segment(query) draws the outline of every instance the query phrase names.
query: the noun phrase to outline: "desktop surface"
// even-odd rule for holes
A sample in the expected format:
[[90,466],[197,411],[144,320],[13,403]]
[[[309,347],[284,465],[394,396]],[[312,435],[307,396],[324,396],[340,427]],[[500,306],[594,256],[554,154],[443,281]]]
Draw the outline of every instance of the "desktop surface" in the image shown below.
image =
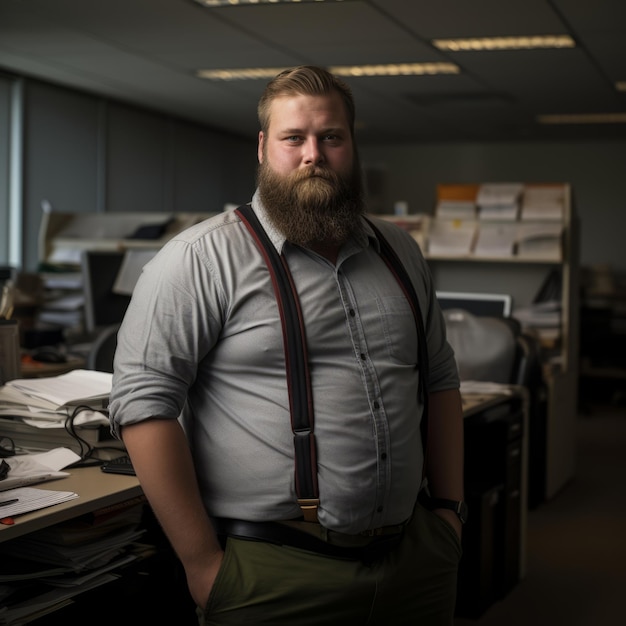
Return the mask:
[[68,469],[69,476],[48,482],[31,485],[31,487],[57,491],[69,491],[77,493],[79,497],[66,502],[15,517],[13,525],[0,524],[0,543],[64,521],[136,498],[144,498],[142,490],[136,477],[128,475],[114,474],[106,474],[97,466]]

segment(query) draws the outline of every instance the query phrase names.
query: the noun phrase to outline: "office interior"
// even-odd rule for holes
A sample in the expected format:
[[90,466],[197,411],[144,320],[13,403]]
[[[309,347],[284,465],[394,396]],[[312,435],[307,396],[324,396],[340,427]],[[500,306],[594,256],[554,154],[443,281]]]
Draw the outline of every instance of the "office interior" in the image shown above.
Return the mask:
[[[513,308],[530,304],[553,269],[567,276],[567,374],[543,407],[557,425],[553,455],[526,442],[527,468],[543,465],[538,492],[527,469],[523,523],[516,539],[524,548],[513,583],[503,589],[476,590],[476,602],[466,601],[466,614],[457,616],[459,624],[555,624],[609,623],[625,573],[614,565],[620,557],[619,528],[626,513],[612,498],[623,485],[626,360],[626,261],[622,241],[626,226],[623,174],[626,163],[626,9],[620,0],[491,1],[469,3],[458,0],[439,2],[380,0],[206,8],[191,0],[161,4],[135,0],[90,7],[76,0],[1,4],[0,16],[0,263],[27,289],[47,265],[53,233],[45,225],[54,214],[112,216],[112,220],[145,213],[150,226],[180,215],[205,216],[248,201],[254,190],[257,133],[256,102],[265,81],[202,82],[193,73],[199,68],[282,67],[303,63],[337,66],[368,63],[443,62],[458,65],[458,74],[348,78],[357,102],[357,136],[370,212],[381,215],[435,215],[440,186],[493,183],[566,184],[571,214],[561,261],[538,265],[432,259],[432,270],[441,290],[513,293]],[[437,38],[569,34],[576,44],[572,49],[442,52],[432,44]],[[100,328],[96,325],[60,334],[65,347],[87,358]],[[544,125],[539,115],[612,114],[613,122]],[[27,353],[45,345],[49,336],[31,328]],[[34,323],[37,314],[27,303],[21,312],[24,327]],[[596,536],[596,554],[582,546],[582,533]],[[83,247],[98,247],[96,232]],[[557,465],[546,480],[545,463]]]

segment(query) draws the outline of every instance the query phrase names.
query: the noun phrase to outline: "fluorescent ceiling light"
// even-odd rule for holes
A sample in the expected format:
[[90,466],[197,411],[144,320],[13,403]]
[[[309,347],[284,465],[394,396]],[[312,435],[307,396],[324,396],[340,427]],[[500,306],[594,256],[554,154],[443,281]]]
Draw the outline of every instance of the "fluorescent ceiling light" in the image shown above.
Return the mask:
[[234,6],[266,4],[291,3],[318,2],[330,1],[339,2],[344,0],[194,0],[198,3],[206,7]]
[[426,75],[445,74],[457,74],[461,71],[455,63],[414,63],[392,64],[385,64],[354,66],[340,66],[330,67],[328,70],[337,75],[348,77],[392,76]]
[[[353,66],[336,66],[328,68],[330,72],[343,77],[368,77],[391,76],[427,75],[444,74],[457,74],[461,71],[458,66],[452,63],[404,63],[402,64],[388,64]],[[197,76],[204,79],[220,81],[271,79],[286,68],[243,68],[239,69],[197,70]]]
[[537,121],[542,124],[603,124],[626,123],[626,112],[619,112],[617,113],[600,113],[578,114],[553,114],[541,115],[537,117]]
[[200,78],[217,81],[250,80],[269,79],[275,76],[286,68],[278,67],[276,68],[251,68],[231,69],[197,70],[196,75]]
[[575,42],[569,35],[548,35],[546,36],[492,37],[476,38],[454,39],[436,39],[432,41],[433,45],[441,50],[456,52],[475,51],[510,50],[516,49],[557,48],[568,48],[575,47]]

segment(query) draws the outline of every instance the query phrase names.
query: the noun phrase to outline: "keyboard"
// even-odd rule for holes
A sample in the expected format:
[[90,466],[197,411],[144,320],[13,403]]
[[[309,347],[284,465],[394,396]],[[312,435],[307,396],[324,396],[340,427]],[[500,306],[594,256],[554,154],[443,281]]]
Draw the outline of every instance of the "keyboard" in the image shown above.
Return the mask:
[[101,470],[106,473],[113,473],[120,474],[135,475],[135,471],[132,465],[131,458],[127,455],[122,455],[106,462],[101,466]]

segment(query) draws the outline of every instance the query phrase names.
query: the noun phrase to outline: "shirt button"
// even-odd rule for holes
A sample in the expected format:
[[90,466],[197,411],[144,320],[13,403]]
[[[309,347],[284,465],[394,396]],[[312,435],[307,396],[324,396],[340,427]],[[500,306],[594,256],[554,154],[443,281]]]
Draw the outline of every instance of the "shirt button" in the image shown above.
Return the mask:
[[379,403],[376,400],[373,404],[373,406],[375,409],[379,409],[380,407]]
[[377,509],[377,512],[380,513],[383,511],[383,507],[381,506],[380,505]]
[[361,360],[366,360],[366,355],[364,353],[360,353],[360,356]]
[[386,453],[382,453],[381,455],[381,459],[384,460],[386,460],[387,456],[387,454]]
[[354,309],[350,309],[349,312],[350,316],[354,317],[355,316],[355,312]]

